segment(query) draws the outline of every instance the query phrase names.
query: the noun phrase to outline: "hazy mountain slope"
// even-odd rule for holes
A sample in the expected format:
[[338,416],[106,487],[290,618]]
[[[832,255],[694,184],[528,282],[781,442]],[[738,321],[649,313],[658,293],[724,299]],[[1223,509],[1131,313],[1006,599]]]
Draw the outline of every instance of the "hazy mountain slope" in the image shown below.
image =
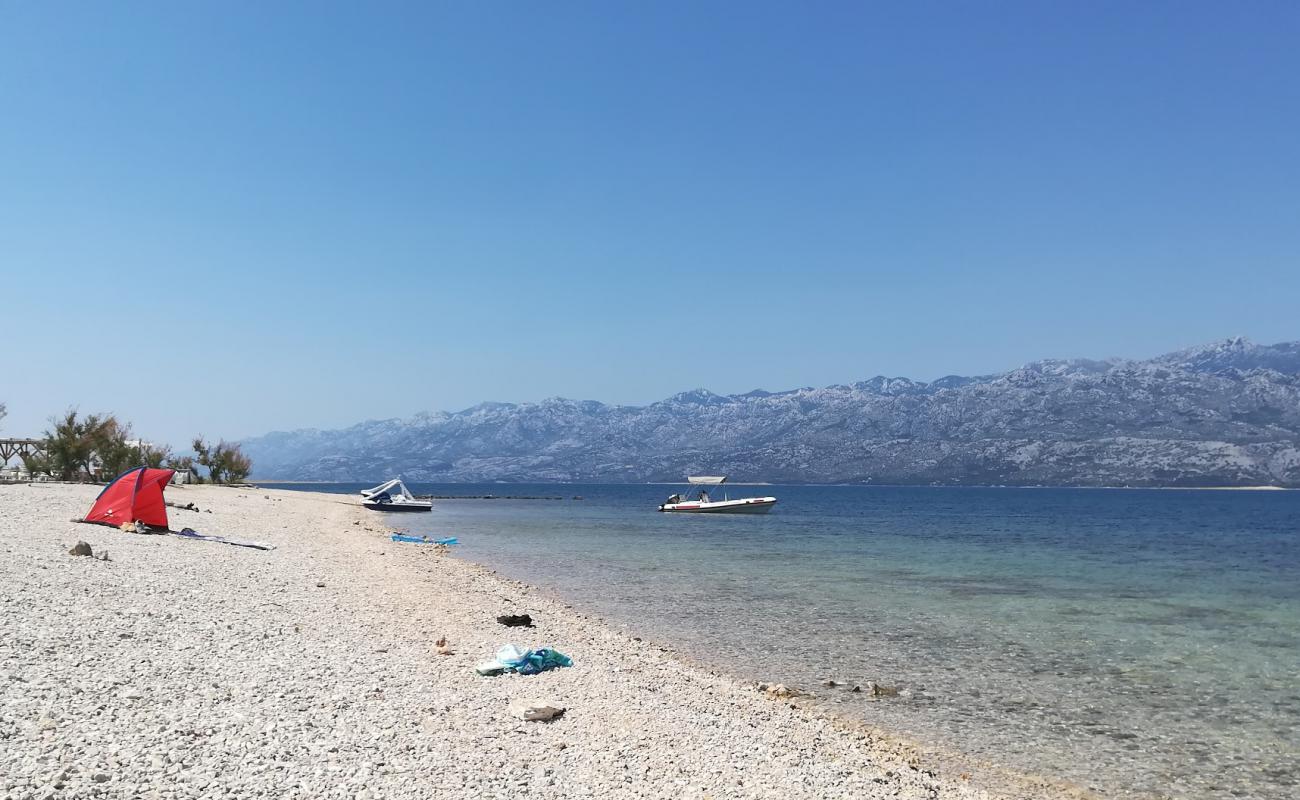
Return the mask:
[[376,480],[397,473],[410,480],[461,481],[622,481],[675,480],[688,473],[717,472],[742,480],[833,482],[1108,485],[1300,485],[1300,342],[1265,346],[1232,339],[1143,361],[1048,360],[999,375],[970,378],[951,376],[931,383],[880,377],[850,385],[725,397],[696,389],[644,407],[611,406],[596,402],[554,399],[532,404],[484,404],[456,413],[421,414],[407,420],[368,421],[344,430],[277,432],[243,442],[259,477],[307,480]]

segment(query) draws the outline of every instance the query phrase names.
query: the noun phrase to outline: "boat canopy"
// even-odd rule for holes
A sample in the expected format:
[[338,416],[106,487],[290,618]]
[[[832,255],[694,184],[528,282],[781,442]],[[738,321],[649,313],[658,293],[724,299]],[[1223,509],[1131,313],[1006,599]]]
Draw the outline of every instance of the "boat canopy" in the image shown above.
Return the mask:
[[403,498],[410,500],[415,499],[409,491],[400,478],[395,478],[369,490],[363,490],[361,493],[363,497],[368,498],[396,489]]
[[728,479],[724,476],[689,476],[688,483],[695,485],[721,485]]

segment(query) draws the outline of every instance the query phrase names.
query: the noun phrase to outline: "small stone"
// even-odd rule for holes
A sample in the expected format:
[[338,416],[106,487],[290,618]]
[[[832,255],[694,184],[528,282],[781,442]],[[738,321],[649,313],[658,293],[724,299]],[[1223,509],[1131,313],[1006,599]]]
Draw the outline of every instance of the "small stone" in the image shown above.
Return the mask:
[[325,587],[325,583],[323,582],[317,582],[316,585],[317,588],[323,588]]
[[135,700],[143,699],[144,695],[137,689],[133,687],[129,687],[121,692],[120,697],[124,699]]
[[760,686],[766,686],[764,692],[769,698],[778,699],[783,699],[798,696],[802,693],[795,689],[788,687],[783,684],[774,684],[770,685],[760,684]]
[[92,774],[92,780],[97,783],[103,783],[107,782],[112,778],[109,774],[101,772]]
[[79,541],[69,550],[69,555],[80,556],[93,556],[93,552],[91,546],[87,542]]
[[511,715],[525,721],[539,721],[546,722],[557,718],[563,715],[566,709],[547,701],[533,700],[517,701],[509,706],[508,710]]

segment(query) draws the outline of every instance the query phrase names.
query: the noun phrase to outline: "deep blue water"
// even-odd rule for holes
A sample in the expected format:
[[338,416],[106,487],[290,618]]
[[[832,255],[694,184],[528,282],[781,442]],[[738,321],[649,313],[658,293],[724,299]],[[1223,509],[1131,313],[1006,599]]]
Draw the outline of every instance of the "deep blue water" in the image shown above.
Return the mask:
[[[1004,763],[1069,778],[1112,794],[1276,798],[1300,796],[1300,492],[842,487],[730,487],[732,497],[775,493],[781,503],[767,516],[665,515],[653,510],[675,487],[639,485],[411,485],[416,493],[564,496],[563,500],[437,500],[433,515],[391,515],[387,521],[416,532],[460,537],[459,555],[546,588],[632,632],[739,674],[811,688],[828,706],[897,731]],[[820,685],[827,678],[859,685],[869,680],[907,690],[905,698],[872,699]],[[354,493],[361,485],[284,487]]]

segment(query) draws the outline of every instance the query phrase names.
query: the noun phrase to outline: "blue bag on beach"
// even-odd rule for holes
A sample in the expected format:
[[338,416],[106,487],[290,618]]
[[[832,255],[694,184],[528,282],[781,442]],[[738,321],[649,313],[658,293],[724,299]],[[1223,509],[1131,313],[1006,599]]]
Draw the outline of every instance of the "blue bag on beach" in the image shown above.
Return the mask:
[[540,648],[536,650],[523,650],[513,645],[508,645],[498,651],[495,661],[479,665],[479,674],[493,674],[498,669],[505,672],[516,672],[523,675],[537,674],[558,667],[572,667],[572,659],[560,652],[551,648]]
[[556,650],[549,648],[542,648],[529,652],[523,661],[516,668],[519,673],[525,675],[535,674],[559,667],[570,667],[573,663],[571,658]]

